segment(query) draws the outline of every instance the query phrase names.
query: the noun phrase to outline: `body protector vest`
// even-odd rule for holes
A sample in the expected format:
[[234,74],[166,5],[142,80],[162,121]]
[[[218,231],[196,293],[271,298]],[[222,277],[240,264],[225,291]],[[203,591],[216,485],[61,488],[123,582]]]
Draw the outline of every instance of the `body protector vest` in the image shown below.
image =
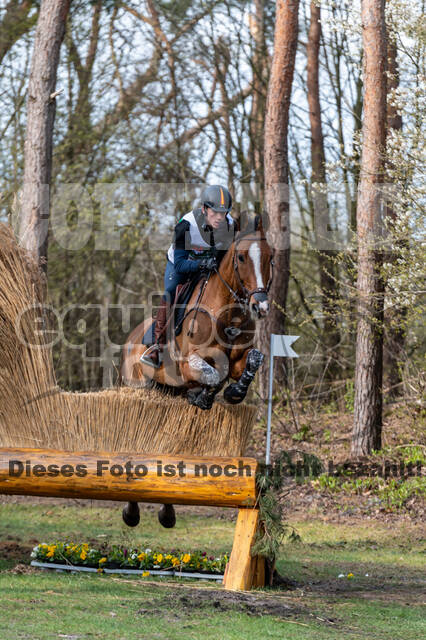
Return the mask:
[[[205,216],[200,208],[186,214],[179,221],[178,225],[184,221],[187,223],[187,229],[185,233],[185,248],[189,253],[188,258],[198,260],[211,256],[219,252],[219,256],[223,256],[233,241],[235,230],[234,220],[230,214],[226,214],[226,218],[220,228],[213,231],[213,240],[214,244],[211,244],[212,236],[210,230],[206,228]],[[168,249],[167,256],[170,262],[174,263],[174,244],[172,243]]]

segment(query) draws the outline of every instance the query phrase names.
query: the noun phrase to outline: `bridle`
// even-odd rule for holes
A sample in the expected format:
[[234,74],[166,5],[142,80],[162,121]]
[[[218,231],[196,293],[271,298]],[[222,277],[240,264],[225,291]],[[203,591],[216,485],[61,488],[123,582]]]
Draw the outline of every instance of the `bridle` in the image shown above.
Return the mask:
[[[237,249],[239,242],[248,235],[248,233],[240,235],[234,242],[233,263],[234,272],[238,283],[238,291],[235,290],[228,284],[217,269],[216,272],[222,282],[226,287],[233,297],[235,301],[244,307],[249,307],[250,300],[251,296],[257,293],[263,293],[267,295],[270,289],[272,283],[273,275],[274,260],[273,258],[274,254],[271,255],[270,262],[270,275],[266,287],[259,287],[252,290],[248,290],[243,281],[238,270]],[[260,236],[259,241],[266,240],[266,236]],[[238,294],[242,292],[242,296]]]
[[[237,303],[246,311],[249,307],[251,296],[257,293],[262,293],[267,296],[272,283],[274,262],[273,258],[274,250],[270,258],[270,276],[266,286],[249,290],[245,286],[238,269],[237,252],[238,243],[249,234],[248,232],[240,235],[234,242],[233,266],[239,287],[243,295],[241,296],[238,291],[234,290],[222,276],[217,268],[214,270],[217,275]],[[201,301],[203,297],[212,272],[210,272],[205,278],[201,287],[194,307],[187,310],[180,322],[180,326],[189,314],[194,310],[194,315],[189,329],[187,335],[192,337],[194,333],[195,320],[199,311],[208,314],[213,321],[217,322],[218,320],[211,312],[205,309],[201,308]],[[227,330],[233,327],[226,327],[225,332],[232,341],[236,334],[228,335]],[[260,236],[259,241],[266,240],[266,236]]]

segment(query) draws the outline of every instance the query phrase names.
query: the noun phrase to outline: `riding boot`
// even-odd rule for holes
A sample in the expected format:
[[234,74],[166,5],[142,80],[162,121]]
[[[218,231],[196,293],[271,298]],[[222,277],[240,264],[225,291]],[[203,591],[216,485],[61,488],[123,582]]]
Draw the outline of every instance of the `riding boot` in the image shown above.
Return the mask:
[[167,298],[163,297],[162,299],[156,315],[155,322],[154,337],[155,343],[150,349],[146,356],[143,355],[144,360],[150,360],[154,366],[160,366],[160,355],[163,351],[164,346],[167,342],[166,327],[170,309],[170,305]]

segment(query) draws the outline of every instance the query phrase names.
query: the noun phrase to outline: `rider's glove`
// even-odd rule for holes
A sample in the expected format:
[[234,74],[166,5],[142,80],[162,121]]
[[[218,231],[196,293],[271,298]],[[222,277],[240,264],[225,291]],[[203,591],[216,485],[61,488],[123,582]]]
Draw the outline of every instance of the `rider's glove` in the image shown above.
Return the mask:
[[205,272],[209,272],[214,271],[218,267],[216,257],[212,256],[214,257],[205,258],[200,261],[200,271]]

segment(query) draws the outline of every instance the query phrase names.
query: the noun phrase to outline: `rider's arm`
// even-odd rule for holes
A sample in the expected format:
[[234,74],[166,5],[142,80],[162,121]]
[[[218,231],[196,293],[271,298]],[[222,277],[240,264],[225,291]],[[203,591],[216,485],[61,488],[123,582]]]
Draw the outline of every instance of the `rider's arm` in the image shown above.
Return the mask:
[[198,261],[188,259],[189,253],[189,249],[186,248],[185,240],[188,239],[189,243],[189,233],[190,225],[188,221],[183,220],[176,225],[173,244],[174,246],[174,269],[177,274],[187,274],[199,271],[199,266]]

